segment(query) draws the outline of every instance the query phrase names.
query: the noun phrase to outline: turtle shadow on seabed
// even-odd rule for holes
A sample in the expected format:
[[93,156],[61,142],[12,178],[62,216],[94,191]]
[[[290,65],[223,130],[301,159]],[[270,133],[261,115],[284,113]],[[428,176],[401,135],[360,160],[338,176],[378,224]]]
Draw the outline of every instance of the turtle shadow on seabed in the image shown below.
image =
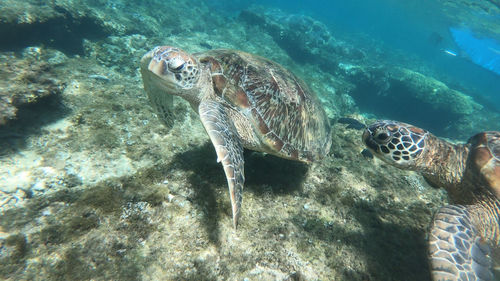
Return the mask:
[[[194,189],[192,200],[195,206],[202,209],[205,217],[202,221],[211,240],[214,244],[218,245],[220,213],[222,212],[231,218],[231,206],[217,201],[216,192],[223,192],[225,196],[229,196],[227,190],[227,183],[221,163],[216,162],[217,157],[212,144],[208,141],[204,145],[176,155],[172,162],[177,164],[179,168],[195,172],[189,176],[188,180]],[[308,169],[308,165],[300,162],[288,160],[256,152],[245,150],[245,189],[244,193],[251,192],[258,194],[273,193],[281,194],[293,192],[300,189],[305,178]],[[244,205],[242,210],[245,211]]]
[[365,202],[355,203],[353,212],[356,218],[362,225],[364,234],[369,242],[365,245],[362,244],[364,252],[369,256],[368,261],[368,269],[373,275],[382,268],[389,270],[396,280],[430,280],[430,272],[428,264],[428,258],[426,234],[421,228],[410,226],[404,226],[396,223],[388,222],[381,219],[391,213],[395,213],[397,210],[383,208],[378,208]]
[[[334,245],[340,243],[357,249],[361,256],[358,258],[366,260],[367,269],[361,278],[365,280],[430,280],[430,273],[427,261],[427,250],[426,233],[416,226],[412,227],[404,226],[380,219],[395,211],[384,208],[379,208],[365,202],[353,202],[348,215],[361,224],[361,231],[350,229],[346,224],[331,224],[319,218],[312,219],[305,214],[294,217],[293,222],[310,235]],[[358,273],[346,268],[344,274],[345,280],[359,280]],[[336,260],[340,257],[332,257]]]
[[271,192],[275,194],[288,194],[300,190],[305,179],[310,165],[301,162],[285,159],[269,155],[251,151],[245,151],[245,166],[246,190],[249,192],[253,192],[259,195],[265,193]]

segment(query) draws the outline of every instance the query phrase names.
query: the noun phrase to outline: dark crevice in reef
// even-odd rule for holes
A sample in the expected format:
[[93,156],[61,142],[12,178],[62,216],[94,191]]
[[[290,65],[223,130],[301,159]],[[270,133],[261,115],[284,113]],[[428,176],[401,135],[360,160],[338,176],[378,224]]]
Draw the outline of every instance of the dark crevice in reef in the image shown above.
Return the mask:
[[25,104],[19,107],[15,120],[10,120],[4,125],[0,126],[0,155],[4,155],[15,152],[25,147],[27,138],[32,135],[39,134],[43,126],[53,123],[67,116],[72,111],[64,104],[60,94],[54,94],[40,98],[36,103]]
[[41,22],[25,23],[0,22],[0,38],[4,38],[0,42],[0,51],[17,51],[28,46],[43,45],[57,49],[68,55],[84,55],[83,40],[84,38],[92,40],[106,37],[110,34],[96,19],[86,16],[76,18],[66,11],[62,9],[58,9],[59,15]]

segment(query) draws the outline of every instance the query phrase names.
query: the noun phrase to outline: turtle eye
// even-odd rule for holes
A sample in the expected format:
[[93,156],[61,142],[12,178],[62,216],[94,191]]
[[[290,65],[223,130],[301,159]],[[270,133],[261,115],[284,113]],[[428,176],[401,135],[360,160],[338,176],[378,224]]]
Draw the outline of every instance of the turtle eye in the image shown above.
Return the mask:
[[388,133],[384,131],[380,132],[377,132],[374,137],[379,141],[387,141],[389,138],[390,137]]
[[168,62],[168,69],[173,72],[180,72],[184,67],[186,63],[185,61],[180,58],[176,57],[177,58],[174,58]]

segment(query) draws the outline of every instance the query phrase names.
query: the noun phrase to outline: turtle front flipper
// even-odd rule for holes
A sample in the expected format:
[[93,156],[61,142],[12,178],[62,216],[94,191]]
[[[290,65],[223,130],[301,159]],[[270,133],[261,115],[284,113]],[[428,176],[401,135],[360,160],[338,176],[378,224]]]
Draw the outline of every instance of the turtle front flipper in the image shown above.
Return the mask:
[[169,129],[173,127],[175,119],[173,108],[173,95],[165,94],[163,89],[157,85],[158,81],[154,81],[158,78],[147,76],[149,75],[143,75],[144,87],[145,91],[147,94],[153,107],[158,115],[160,121]]
[[435,216],[431,229],[429,240],[429,251],[431,267],[431,273],[434,280],[493,280],[493,275],[491,269],[490,248],[482,242],[479,234],[472,223],[470,214],[465,206],[455,205],[448,205],[440,209]]
[[216,152],[218,158],[217,161],[222,163],[227,180],[231,199],[233,219],[233,224],[236,229],[242,201],[242,196],[244,181],[244,168],[243,147],[234,124],[229,118],[223,106],[215,101],[206,100],[201,102],[199,106],[199,112],[200,118],[211,140]]
[[169,130],[174,126],[173,94],[169,94],[162,78],[165,71],[165,63],[160,59],[154,59],[156,49],[143,56],[140,63],[140,69],[144,88],[153,107],[158,115],[159,119]]

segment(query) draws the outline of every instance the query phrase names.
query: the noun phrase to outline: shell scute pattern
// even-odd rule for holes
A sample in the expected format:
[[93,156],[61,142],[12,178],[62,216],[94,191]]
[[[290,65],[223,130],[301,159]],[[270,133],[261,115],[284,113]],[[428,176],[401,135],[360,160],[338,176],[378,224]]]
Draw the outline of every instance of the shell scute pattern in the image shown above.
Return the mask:
[[220,50],[209,51],[208,55],[203,55],[200,61],[203,63],[208,63],[210,67],[214,90],[216,94],[236,107],[246,108],[251,107],[245,92],[234,84],[234,81],[238,81],[240,76],[242,75],[242,67],[236,67],[242,63],[233,54],[225,55],[225,53]]
[[204,53],[200,61],[210,63],[211,67],[215,93],[239,110],[249,108],[246,112],[251,119],[262,140],[272,151],[276,151],[288,158],[310,161],[318,157],[329,147],[329,143],[320,143],[320,140],[329,140],[329,136],[315,136],[315,132],[325,132],[329,135],[330,133],[327,117],[322,110],[318,110],[315,97],[299,79],[279,65],[264,58],[253,56],[237,51],[226,51],[217,50]]

